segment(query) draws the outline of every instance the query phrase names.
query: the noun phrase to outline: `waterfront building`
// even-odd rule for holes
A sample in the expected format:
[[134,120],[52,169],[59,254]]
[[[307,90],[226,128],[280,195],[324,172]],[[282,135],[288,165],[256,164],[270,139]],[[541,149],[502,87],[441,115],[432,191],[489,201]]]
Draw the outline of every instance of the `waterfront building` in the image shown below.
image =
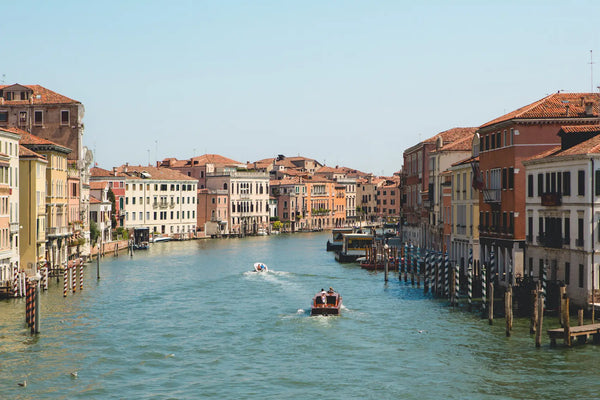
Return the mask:
[[79,209],[82,232],[85,242],[80,248],[82,256],[89,256],[89,195],[88,191],[89,177],[89,169],[93,160],[93,153],[83,145],[84,123],[83,125],[84,107],[82,103],[39,85],[28,85],[12,84],[10,85],[0,85],[0,129],[13,127],[22,130],[71,150],[67,156],[68,160],[77,161],[73,165],[79,172],[80,176]]
[[444,212],[442,204],[442,187],[445,181],[442,177],[443,173],[454,163],[470,156],[473,136],[477,128],[468,127],[466,128],[455,128],[442,132],[435,137],[435,147],[429,152],[429,174],[427,195],[427,199],[424,203],[424,207],[428,209],[428,218],[425,243],[428,248],[439,250],[450,251],[448,241],[444,240],[444,225],[443,216]]
[[105,182],[107,183],[115,198],[115,208],[111,211],[117,223],[113,228],[124,226],[125,212],[125,176],[117,173],[115,168],[111,171],[97,167],[90,168],[90,186],[95,182]]
[[83,224],[81,218],[81,201],[80,197],[81,193],[81,175],[76,165],[76,161],[68,161],[67,178],[67,193],[68,197],[67,218],[67,223],[72,235],[69,238],[67,251],[69,260],[77,258],[81,255],[81,251],[82,247],[85,242],[85,238],[83,234]]
[[1,163],[3,174],[3,179],[8,186],[8,191],[4,191],[3,198],[6,203],[4,211],[8,214],[8,228],[4,239],[7,246],[0,256],[0,265],[14,263],[20,261],[19,248],[19,208],[20,184],[18,170],[19,172],[19,146],[20,134],[18,129],[10,128],[0,129],[0,156],[3,158]]
[[197,214],[197,226],[199,231],[202,230],[206,236],[220,236],[229,234],[229,191],[224,189],[198,189]]
[[108,198],[109,184],[106,182],[90,182],[90,221],[92,221],[96,224],[99,234],[97,241],[102,244],[107,243],[112,241],[111,211],[112,207],[112,203]]
[[131,231],[135,228],[146,227],[154,234],[160,234],[177,238],[190,238],[195,236],[197,220],[196,214],[197,208],[197,180],[178,171],[167,168],[147,166],[131,166],[127,164],[114,169],[117,174],[125,177],[125,201],[123,210],[125,211],[124,227]]
[[345,198],[346,203],[345,206],[346,213],[345,218],[347,224],[354,224],[357,220],[357,179],[354,177],[349,177],[345,176],[347,177],[337,179],[337,183],[344,186]]
[[271,180],[270,185],[271,195],[276,199],[274,208],[272,212],[271,216],[276,217],[283,225],[284,231],[294,232],[298,230],[307,228],[307,221],[305,217],[304,210],[305,197],[307,196],[307,188],[301,178],[296,177],[294,178],[285,178],[277,180]]
[[480,147],[479,165],[483,176],[484,186],[480,194],[480,258],[482,262],[488,262],[493,247],[499,283],[505,285],[513,282],[516,276],[522,276],[524,272],[524,251],[526,243],[526,176],[523,165],[523,161],[560,144],[559,131],[563,126],[598,124],[598,103],[600,95],[595,93],[555,93],[490,121],[479,127]]
[[45,157],[48,162],[46,168],[46,259],[52,269],[62,266],[68,260],[67,247],[67,240],[73,234],[68,227],[68,173],[67,156],[72,150],[51,141],[23,131],[21,135],[20,144],[25,147]]
[[474,273],[479,271],[479,195],[476,191],[482,181],[478,180],[480,176],[477,172],[479,168],[479,138],[476,133],[471,140],[472,148],[471,157],[465,159],[455,163],[448,169],[451,174],[452,191],[451,202],[452,211],[451,244],[449,248],[449,256],[463,267],[463,274],[467,272],[469,252],[472,251]]
[[84,109],[83,104],[39,85],[27,85],[13,84],[11,85],[0,85],[0,128],[11,127],[19,128],[34,135],[51,141],[72,150],[68,155],[68,159],[73,160],[83,159],[84,151],[82,141],[84,129],[83,123]]
[[427,139],[405,150],[403,156],[403,169],[405,180],[403,187],[403,205],[402,212],[403,216],[402,235],[404,240],[413,242],[430,249],[443,250],[443,243],[439,232],[444,228],[439,223],[439,209],[441,202],[441,196],[439,175],[453,163],[468,155],[459,156],[440,152],[431,159],[431,153],[455,142],[460,141],[474,132],[474,128],[452,128]]
[[199,156],[184,160],[178,160],[174,158],[166,158],[156,166],[169,168],[178,171],[187,176],[194,178],[198,181],[198,188],[202,189],[206,188],[206,178],[208,174],[211,174],[218,170],[223,171],[234,171],[246,168],[245,164],[217,154],[206,154]]
[[206,188],[213,190],[225,190],[229,192],[229,207],[228,214],[229,220],[227,224],[230,228],[230,233],[239,235],[256,234],[261,230],[267,231],[269,227],[269,178],[266,172],[238,170],[227,167],[206,173]]
[[375,177],[371,174],[367,176],[357,179],[356,191],[357,211],[359,220],[363,220],[373,222],[377,216],[376,207],[377,209],[377,188],[383,184],[384,180]]
[[306,195],[303,199],[302,209],[303,219],[301,222],[301,229],[307,229],[311,230],[318,229],[329,229],[337,226],[341,226],[345,225],[345,201],[344,186],[328,179],[315,176],[310,176],[302,181],[306,186]]
[[377,213],[378,217],[383,221],[392,222],[398,222],[400,216],[401,188],[400,173],[394,175],[391,179],[385,179],[384,183],[378,188],[376,193]]
[[574,305],[587,308],[588,304],[598,302],[598,266],[600,259],[600,125],[584,125],[580,126],[563,126],[559,132],[559,136],[562,140],[561,145],[522,162],[526,169],[526,247],[524,274],[538,280],[546,268],[549,285],[565,284],[568,297]]
[[23,146],[19,146],[19,183],[20,187],[19,196],[19,223],[20,227],[19,244],[20,263],[22,267],[31,271],[45,263],[46,250],[46,174],[48,161],[45,157]]

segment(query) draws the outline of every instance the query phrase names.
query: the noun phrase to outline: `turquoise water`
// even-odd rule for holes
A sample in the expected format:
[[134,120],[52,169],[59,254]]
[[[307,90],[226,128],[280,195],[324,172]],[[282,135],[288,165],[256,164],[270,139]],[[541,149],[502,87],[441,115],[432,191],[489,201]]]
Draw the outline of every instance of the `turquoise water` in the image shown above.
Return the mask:
[[[96,280],[95,264],[87,265],[85,289],[63,299],[61,283],[52,282],[49,291],[42,294],[41,333],[32,337],[24,327],[24,300],[0,301],[0,399],[306,399],[315,398],[340,399],[600,399],[597,365],[600,360],[600,346],[550,349],[547,336],[541,349],[536,349],[526,320],[516,320],[512,338],[505,337],[503,319],[490,327],[486,320],[423,295],[421,290],[392,278],[386,286],[382,273],[374,274],[349,264],[339,264],[324,250],[328,234],[300,234],[241,239],[156,243],[149,251],[102,260],[100,281]],[[316,290],[332,286],[343,295],[344,306],[341,317],[310,317],[310,301]],[[265,275],[248,272],[256,261],[264,261],[271,271]],[[551,319],[545,327],[557,327]],[[16,385],[26,379],[27,387]]]

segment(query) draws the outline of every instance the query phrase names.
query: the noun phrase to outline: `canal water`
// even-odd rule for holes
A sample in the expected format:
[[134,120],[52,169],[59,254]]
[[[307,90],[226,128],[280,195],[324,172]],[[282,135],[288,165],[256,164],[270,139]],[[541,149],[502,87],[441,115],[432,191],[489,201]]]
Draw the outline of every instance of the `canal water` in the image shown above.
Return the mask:
[[[0,399],[281,399],[589,399],[600,398],[599,367],[600,347],[591,345],[551,349],[545,335],[542,348],[536,349],[526,320],[516,320],[512,337],[506,338],[502,319],[491,326],[477,315],[453,309],[445,301],[434,300],[394,277],[386,286],[383,274],[365,271],[352,264],[338,264],[325,249],[327,233],[220,240],[158,243],[145,252],[102,259],[100,280],[96,280],[96,264],[86,266],[84,290],[62,298],[62,283],[52,282],[50,290],[42,294],[41,333],[32,337],[24,327],[24,300],[0,300]],[[341,317],[309,317],[311,297],[319,290],[331,286],[342,294],[344,306]],[[271,271],[263,275],[249,272],[256,261],[264,261]],[[547,326],[556,327],[556,320],[547,319]]]

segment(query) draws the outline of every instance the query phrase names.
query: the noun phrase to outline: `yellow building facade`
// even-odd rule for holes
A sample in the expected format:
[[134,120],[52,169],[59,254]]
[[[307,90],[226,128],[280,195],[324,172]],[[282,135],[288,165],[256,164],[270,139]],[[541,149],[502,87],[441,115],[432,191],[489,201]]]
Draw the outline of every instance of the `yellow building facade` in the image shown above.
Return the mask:
[[21,188],[19,202],[20,226],[20,256],[22,266],[30,269],[45,262],[46,220],[46,175],[47,161],[43,156],[20,145],[19,154],[19,178]]

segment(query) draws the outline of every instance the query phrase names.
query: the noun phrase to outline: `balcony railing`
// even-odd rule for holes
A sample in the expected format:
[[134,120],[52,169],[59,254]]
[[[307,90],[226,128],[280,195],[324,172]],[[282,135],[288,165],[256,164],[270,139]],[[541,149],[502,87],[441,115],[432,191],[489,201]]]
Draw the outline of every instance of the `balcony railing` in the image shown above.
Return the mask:
[[47,236],[65,236],[70,234],[68,227],[64,226],[66,227],[48,227],[47,230]]
[[542,235],[539,240],[540,244],[544,247],[551,248],[558,248],[556,249],[562,248],[563,242],[563,241],[562,237],[554,235]]
[[501,189],[483,189],[484,202],[492,204],[496,204],[501,202]]
[[560,206],[562,203],[562,198],[561,193],[551,192],[546,192],[548,193],[543,193],[541,197],[541,202],[542,206]]

